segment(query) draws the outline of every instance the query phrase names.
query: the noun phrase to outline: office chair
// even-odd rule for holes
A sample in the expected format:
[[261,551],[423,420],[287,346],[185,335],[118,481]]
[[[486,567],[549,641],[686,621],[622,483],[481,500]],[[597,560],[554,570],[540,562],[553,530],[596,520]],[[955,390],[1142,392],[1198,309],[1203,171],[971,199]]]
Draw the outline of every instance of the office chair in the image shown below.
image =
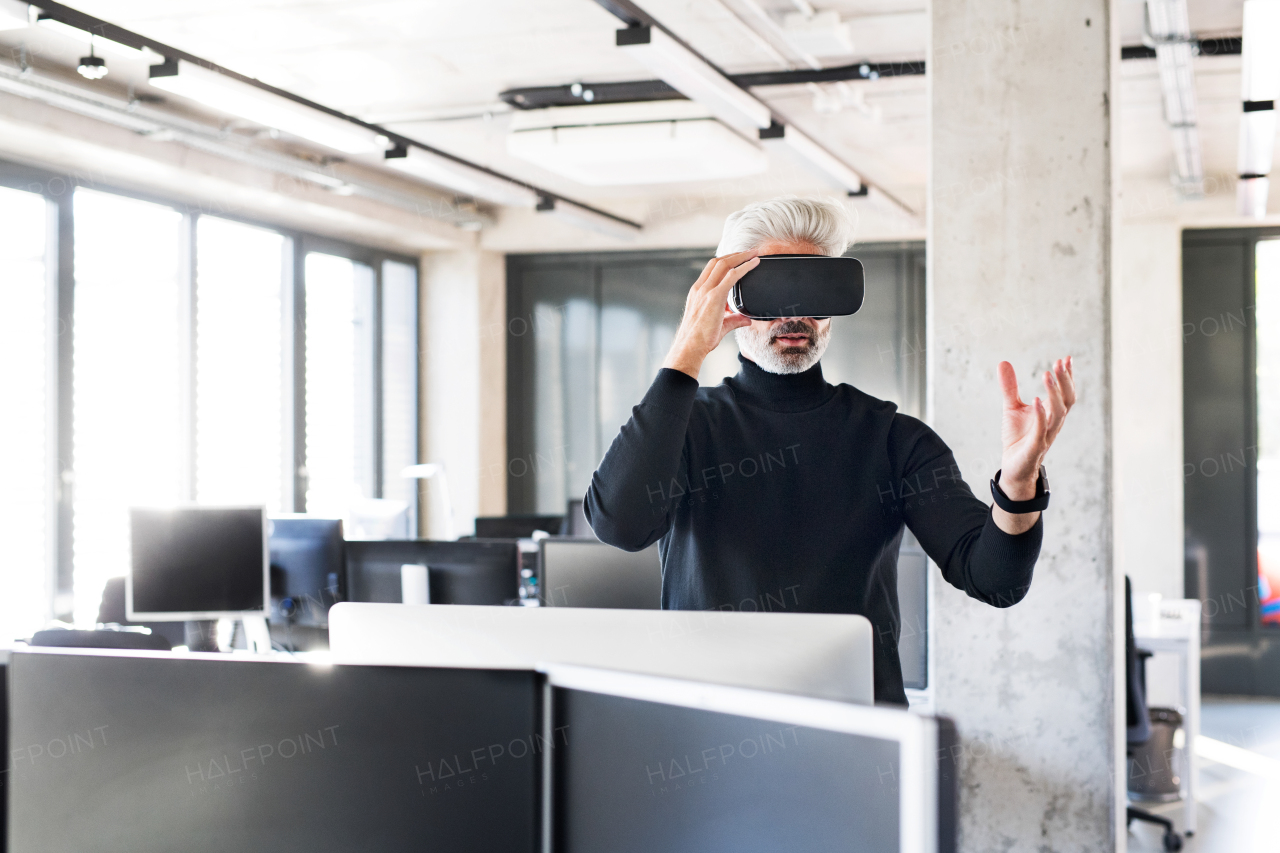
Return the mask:
[[[1126,699],[1127,725],[1127,758],[1132,759],[1136,748],[1146,743],[1152,736],[1149,711],[1145,696],[1144,663],[1150,652],[1139,652],[1136,647],[1133,624],[1132,595],[1130,581],[1126,575],[1125,579]],[[1126,806],[1126,827],[1135,820],[1154,824],[1164,828],[1163,844],[1165,851],[1180,851],[1183,845],[1183,837],[1175,831],[1171,820],[1132,806]]]

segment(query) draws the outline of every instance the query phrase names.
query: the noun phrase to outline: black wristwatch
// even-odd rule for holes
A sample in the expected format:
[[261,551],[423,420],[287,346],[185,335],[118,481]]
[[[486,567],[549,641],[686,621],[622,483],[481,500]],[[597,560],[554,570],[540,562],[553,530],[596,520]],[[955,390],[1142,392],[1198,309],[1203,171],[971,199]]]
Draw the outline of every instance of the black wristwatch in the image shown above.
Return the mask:
[[1011,499],[1000,489],[999,482],[1002,471],[998,470],[995,476],[990,482],[992,496],[996,505],[1006,512],[1013,514],[1018,514],[1042,511],[1046,509],[1049,503],[1050,491],[1045,467],[1041,465],[1036,485],[1036,494],[1032,499],[1021,501],[1015,501]]

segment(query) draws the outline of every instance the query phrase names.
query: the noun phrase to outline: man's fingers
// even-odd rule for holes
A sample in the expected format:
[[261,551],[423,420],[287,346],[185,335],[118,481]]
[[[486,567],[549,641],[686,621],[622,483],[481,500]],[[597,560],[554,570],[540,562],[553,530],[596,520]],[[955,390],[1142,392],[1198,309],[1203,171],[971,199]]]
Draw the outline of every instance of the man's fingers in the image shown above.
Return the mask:
[[711,290],[712,294],[720,293],[725,295],[718,297],[727,301],[727,291],[748,272],[759,264],[759,257],[752,257],[727,272],[724,276]]
[[1076,393],[1072,368],[1072,357],[1068,357],[1064,360],[1059,362],[1062,366],[1057,373],[1058,382],[1062,389],[1063,400],[1067,409],[1070,409],[1076,401]]
[[998,375],[1003,395],[1005,408],[1016,408],[1024,405],[1019,396],[1018,391],[1016,374],[1011,364],[1005,360],[998,364]]
[[1042,377],[1047,391],[1049,426],[1051,431],[1055,429],[1065,415],[1067,408],[1064,400],[1063,389],[1054,371],[1046,371]]
[[1038,395],[1034,400],[1033,406],[1035,413],[1035,429],[1036,443],[1043,446],[1046,442],[1048,426],[1049,416],[1044,403]]
[[712,290],[719,286],[725,276],[749,259],[757,256],[757,252],[753,250],[735,253],[712,259],[704,273],[695,285],[703,290]]

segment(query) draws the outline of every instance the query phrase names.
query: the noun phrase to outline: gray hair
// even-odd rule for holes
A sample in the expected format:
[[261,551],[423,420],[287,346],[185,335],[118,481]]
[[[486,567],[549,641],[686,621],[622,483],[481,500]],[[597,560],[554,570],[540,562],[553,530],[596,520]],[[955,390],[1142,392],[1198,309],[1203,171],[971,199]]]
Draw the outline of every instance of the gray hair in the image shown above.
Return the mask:
[[720,243],[716,251],[717,257],[753,249],[770,240],[811,243],[827,256],[838,256],[844,253],[852,241],[854,228],[848,213],[840,204],[828,200],[781,197],[770,200],[753,203],[729,216],[726,220]]

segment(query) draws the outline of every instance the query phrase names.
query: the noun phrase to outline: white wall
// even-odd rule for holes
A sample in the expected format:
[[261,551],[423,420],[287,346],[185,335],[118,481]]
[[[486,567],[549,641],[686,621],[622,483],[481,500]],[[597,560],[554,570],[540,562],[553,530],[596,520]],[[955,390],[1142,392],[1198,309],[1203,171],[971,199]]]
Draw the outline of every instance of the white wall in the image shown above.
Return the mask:
[[1112,341],[1115,558],[1118,572],[1130,576],[1135,592],[1158,592],[1173,599],[1183,597],[1183,475],[1181,293],[1181,226],[1175,217],[1165,210],[1156,215],[1120,222],[1117,244],[1118,270],[1112,293]]
[[474,518],[483,515],[500,515],[506,513],[505,326],[505,268],[503,256],[478,249],[424,254],[421,265],[421,332],[423,344],[423,461],[444,464],[453,502],[453,528],[450,532],[440,485],[432,481],[427,486],[421,531],[431,539],[474,533]]

